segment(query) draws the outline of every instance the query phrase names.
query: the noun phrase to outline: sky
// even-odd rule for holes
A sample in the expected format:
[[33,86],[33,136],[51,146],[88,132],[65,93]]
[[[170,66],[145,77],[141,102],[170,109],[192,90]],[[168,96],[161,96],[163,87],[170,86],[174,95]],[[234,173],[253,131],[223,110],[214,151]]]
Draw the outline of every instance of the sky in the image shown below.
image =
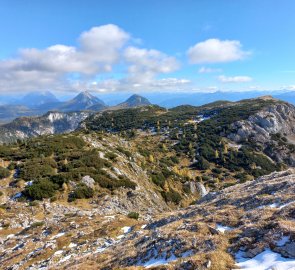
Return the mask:
[[295,15],[295,1],[291,0],[153,0],[146,1],[142,0],[83,0],[49,0],[0,0],[0,94],[9,94],[48,90],[63,93],[71,93],[86,90],[99,93],[134,92],[192,92],[274,90],[295,90]]

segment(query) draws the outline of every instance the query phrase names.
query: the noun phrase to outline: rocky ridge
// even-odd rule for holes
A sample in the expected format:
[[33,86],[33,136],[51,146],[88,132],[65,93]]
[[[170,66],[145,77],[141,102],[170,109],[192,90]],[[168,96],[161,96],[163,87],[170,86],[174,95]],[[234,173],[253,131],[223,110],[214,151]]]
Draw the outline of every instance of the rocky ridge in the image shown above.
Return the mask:
[[84,120],[91,115],[91,112],[73,112],[69,113],[59,112],[49,112],[44,115],[39,117],[26,117],[18,118],[11,122],[11,123],[0,126],[0,143],[7,143],[16,141],[17,139],[21,139],[21,140],[42,135],[66,133],[76,130],[80,123],[80,122]]
[[264,107],[256,113],[247,118],[249,119],[237,121],[231,124],[232,132],[227,137],[231,140],[239,144],[247,142],[254,142],[262,147],[267,153],[267,148],[270,146],[274,146],[278,150],[268,154],[272,158],[277,162],[285,162],[291,166],[295,166],[295,154],[293,150],[292,144],[294,144],[295,122],[295,108],[293,105],[283,102],[278,102],[277,102],[269,106]]

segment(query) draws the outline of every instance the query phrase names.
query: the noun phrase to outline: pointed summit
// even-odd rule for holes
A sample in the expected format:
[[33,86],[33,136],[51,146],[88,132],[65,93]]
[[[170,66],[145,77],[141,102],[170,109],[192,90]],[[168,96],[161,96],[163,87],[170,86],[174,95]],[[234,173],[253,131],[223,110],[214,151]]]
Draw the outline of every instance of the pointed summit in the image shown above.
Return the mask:
[[103,107],[105,107],[106,106],[104,102],[98,98],[94,96],[87,91],[85,91],[78,94],[78,95],[71,100],[67,102],[63,105],[61,109],[64,111],[75,111],[86,110],[95,105],[99,105]]
[[128,98],[125,102],[118,104],[119,107],[123,108],[127,108],[138,107],[151,105],[150,101],[146,98],[136,94],[134,94]]

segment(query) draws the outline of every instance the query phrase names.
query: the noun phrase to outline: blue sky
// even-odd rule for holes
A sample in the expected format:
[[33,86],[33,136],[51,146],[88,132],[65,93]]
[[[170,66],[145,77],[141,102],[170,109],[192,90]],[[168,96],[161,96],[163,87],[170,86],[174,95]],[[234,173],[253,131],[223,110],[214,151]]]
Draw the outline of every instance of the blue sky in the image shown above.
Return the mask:
[[168,0],[81,1],[41,1],[33,0],[23,1],[3,0],[0,9],[0,32],[2,36],[0,47],[0,91],[9,93],[23,91],[50,90],[65,92],[88,90],[99,92],[131,91],[136,92],[159,91],[196,91],[235,90],[243,91],[252,90],[275,90],[282,89],[295,90],[295,34],[294,1],[255,0],[184,0],[180,1]]

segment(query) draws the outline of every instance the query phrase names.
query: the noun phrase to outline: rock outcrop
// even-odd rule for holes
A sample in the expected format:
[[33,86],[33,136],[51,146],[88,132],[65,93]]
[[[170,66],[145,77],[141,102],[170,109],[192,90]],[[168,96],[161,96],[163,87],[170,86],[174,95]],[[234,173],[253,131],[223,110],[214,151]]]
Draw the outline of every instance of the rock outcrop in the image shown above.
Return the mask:
[[37,136],[54,134],[67,133],[75,130],[79,126],[80,122],[84,120],[93,113],[89,112],[71,112],[67,113],[61,112],[49,112],[44,115],[39,117],[24,117],[18,118],[8,124],[2,125],[0,128],[0,143],[8,143],[16,141],[18,139],[24,139]]

